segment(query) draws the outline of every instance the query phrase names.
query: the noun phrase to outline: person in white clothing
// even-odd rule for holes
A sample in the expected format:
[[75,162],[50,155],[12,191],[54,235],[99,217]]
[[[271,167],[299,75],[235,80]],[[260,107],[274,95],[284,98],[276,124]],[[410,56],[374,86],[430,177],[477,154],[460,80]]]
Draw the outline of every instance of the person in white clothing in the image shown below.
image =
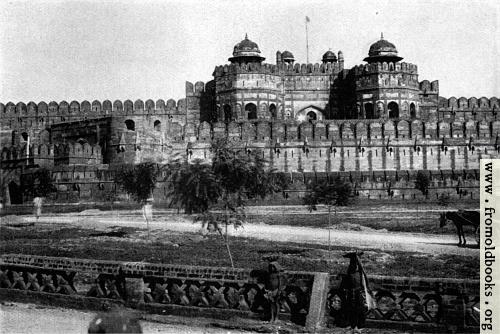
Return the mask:
[[36,217],[37,222],[38,221],[41,214],[42,208],[42,204],[43,200],[42,198],[37,196],[38,197],[35,197],[33,201],[34,207],[34,213]]

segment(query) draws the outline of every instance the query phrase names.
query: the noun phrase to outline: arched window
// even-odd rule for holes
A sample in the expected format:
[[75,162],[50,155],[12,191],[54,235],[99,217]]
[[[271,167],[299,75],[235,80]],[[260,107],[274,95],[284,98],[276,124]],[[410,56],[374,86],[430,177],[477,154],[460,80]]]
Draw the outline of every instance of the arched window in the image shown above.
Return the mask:
[[416,104],[412,103],[410,105],[410,117],[413,119],[417,118],[416,117],[416,110],[415,105]]
[[272,119],[276,119],[277,117],[277,112],[275,104],[271,104],[269,107],[269,111],[271,114]]
[[157,131],[161,131],[161,121],[157,120],[154,123],[154,130]]
[[231,106],[226,104],[223,108],[224,114],[224,118],[225,122],[230,122],[232,119],[232,111]]
[[317,120],[317,114],[313,111],[309,111],[307,114],[307,118],[309,122],[311,122]]
[[399,108],[398,104],[394,102],[390,102],[388,105],[389,113],[389,118],[398,118],[399,116]]
[[365,105],[364,103],[365,115],[366,119],[371,119],[375,118],[374,115],[374,107],[372,103],[366,103]]
[[135,131],[135,122],[132,120],[129,119],[125,121],[125,123],[127,130]]
[[251,103],[250,103],[245,106],[245,110],[247,113],[247,118],[250,119],[257,119],[257,108],[255,104]]

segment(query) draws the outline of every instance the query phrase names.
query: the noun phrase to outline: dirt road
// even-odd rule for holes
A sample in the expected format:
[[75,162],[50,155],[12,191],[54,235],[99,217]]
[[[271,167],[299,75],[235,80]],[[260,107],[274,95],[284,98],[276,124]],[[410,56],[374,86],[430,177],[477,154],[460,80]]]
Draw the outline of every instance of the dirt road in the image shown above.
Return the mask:
[[[420,233],[406,233],[379,231],[370,229],[355,231],[333,229],[329,231],[331,245],[357,247],[367,249],[378,249],[388,251],[406,251],[430,254],[449,254],[475,256],[479,256],[479,249],[473,247],[476,241],[470,240],[471,248],[460,248],[456,246],[457,240],[456,235],[436,235]],[[329,230],[325,228],[316,228],[293,226],[258,224],[260,223],[249,223],[237,230],[229,229],[230,235],[274,241],[321,244],[328,245]],[[80,213],[47,215],[40,219],[47,223],[86,227],[102,230],[115,226],[146,228],[146,224],[140,215],[138,211],[102,212],[95,210],[89,210]],[[153,233],[155,229],[169,230],[179,232],[200,232],[200,224],[194,224],[189,216],[173,214],[169,212],[157,212],[154,221],[149,223]],[[25,216],[21,218],[26,222],[33,222],[33,217]],[[380,215],[383,210],[379,210],[376,214]]]

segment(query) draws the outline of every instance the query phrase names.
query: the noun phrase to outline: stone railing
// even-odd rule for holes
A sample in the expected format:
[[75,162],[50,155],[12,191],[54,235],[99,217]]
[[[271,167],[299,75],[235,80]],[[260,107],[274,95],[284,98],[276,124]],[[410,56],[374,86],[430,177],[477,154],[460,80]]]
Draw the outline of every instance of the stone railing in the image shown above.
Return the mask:
[[[376,276],[368,276],[378,308],[368,311],[367,318],[369,324],[379,327],[399,327],[403,323],[412,328],[426,330],[462,330],[478,332],[479,328],[479,280],[435,278]],[[343,299],[343,292],[340,288],[341,276],[331,276],[327,305],[327,322],[334,325],[343,320],[338,314],[338,307]]]
[[[259,318],[269,305],[264,287],[252,278],[250,270],[213,267],[201,267],[133,262],[122,262],[6,254],[0,256],[0,297],[32,302],[57,303],[67,306],[100,308],[112,302],[154,313],[207,317],[226,319],[236,316],[247,318]],[[438,278],[412,278],[381,276],[369,276],[378,309],[368,311],[368,326],[408,328],[431,330],[464,329],[470,331],[478,331],[479,281]],[[280,317],[306,327],[311,333],[324,325],[335,326],[341,324],[338,309],[343,301],[343,291],[339,289],[340,276],[321,273],[285,271]]]
[[[250,270],[213,267],[201,267],[157,264],[138,262],[122,262],[6,254],[0,257],[0,291],[8,290],[31,295],[58,294],[68,297],[85,298],[96,302],[96,298],[120,303],[130,307],[144,309],[156,313],[178,314],[222,318],[228,318],[235,315],[243,317],[258,318],[268,305],[263,284],[256,284],[250,274]],[[321,319],[323,311],[316,308],[316,313],[308,311],[312,300],[313,290],[317,276],[327,281],[322,273],[298,272],[287,271],[284,275],[284,297],[281,304],[283,317],[313,328]]]

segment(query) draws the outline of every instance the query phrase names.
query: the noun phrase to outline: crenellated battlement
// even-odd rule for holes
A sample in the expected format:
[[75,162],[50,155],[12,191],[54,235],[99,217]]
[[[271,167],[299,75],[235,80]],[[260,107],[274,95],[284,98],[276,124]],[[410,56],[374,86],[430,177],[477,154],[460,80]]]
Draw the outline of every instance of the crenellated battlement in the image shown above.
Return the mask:
[[339,63],[307,63],[309,64],[301,63],[289,64],[285,63],[281,63],[277,65],[264,63],[264,64],[255,63],[243,64],[229,64],[217,66],[214,71],[214,76],[217,77],[229,74],[254,73],[276,75],[315,75],[336,74],[342,70],[342,65]]
[[41,166],[51,166],[60,164],[71,165],[85,164],[86,165],[94,165],[103,163],[101,146],[97,144],[91,145],[85,142],[68,142],[56,144],[29,144],[25,142],[12,145],[8,145],[1,148],[1,159],[4,164],[13,164],[22,163],[27,161],[33,164],[37,164]]
[[418,74],[418,66],[410,63],[402,62],[378,62],[374,63],[357,65],[352,68],[356,76],[360,76],[370,74],[376,74],[382,72],[401,72],[409,74]]
[[437,80],[435,80],[431,82],[428,81],[430,80],[424,80],[420,82],[419,83],[419,89],[425,94],[434,94],[439,93],[439,81]]
[[[112,102],[108,100],[101,101],[95,100],[92,103],[86,100],[81,102],[75,101],[68,102],[63,100],[59,103],[52,101],[48,103],[44,101],[37,103],[31,101],[27,104],[20,102],[16,104],[9,102],[5,104],[0,103],[0,114],[3,119],[15,117],[48,117],[48,119],[57,118],[64,122],[72,120],[114,115],[151,114],[172,114],[185,113],[186,98],[183,98],[176,101],[172,99],[164,100],[159,98],[156,102],[151,99],[144,101],[139,99],[134,102],[127,100],[123,101],[119,100]],[[200,83],[203,88],[203,83],[198,82],[194,92],[200,91]]]
[[439,97],[439,111],[465,111],[463,110],[471,111],[483,111],[500,112],[500,106],[499,101],[497,97],[493,97],[489,98],[485,97],[478,98],[474,97],[467,98],[463,97],[458,98],[454,97],[451,97],[447,99],[443,97]]
[[[212,123],[204,122],[199,124],[189,123],[184,126],[176,123],[172,123],[166,135],[167,140],[173,142],[209,142],[213,139],[226,137],[234,141],[240,141],[244,143],[263,142],[281,143],[294,142],[322,142],[330,144],[332,142],[356,144],[360,141],[397,141],[404,142],[410,140],[410,145],[415,140],[435,140],[440,141],[446,138],[453,140],[462,140],[464,145],[468,145],[471,138],[479,140],[495,141],[500,148],[500,143],[496,139],[500,134],[500,120],[459,120],[451,118],[443,120],[435,121],[407,120],[403,119],[397,120],[345,120],[309,122],[300,123],[294,122],[274,122],[265,120],[227,123],[219,122]],[[132,136],[129,140],[131,145],[135,143],[136,137]]]
[[205,83],[201,81],[197,81],[194,85],[192,82],[186,81],[185,85],[186,91],[186,97],[192,97],[194,96],[199,97],[205,93],[210,93],[209,90],[209,86],[212,81],[210,82]]

